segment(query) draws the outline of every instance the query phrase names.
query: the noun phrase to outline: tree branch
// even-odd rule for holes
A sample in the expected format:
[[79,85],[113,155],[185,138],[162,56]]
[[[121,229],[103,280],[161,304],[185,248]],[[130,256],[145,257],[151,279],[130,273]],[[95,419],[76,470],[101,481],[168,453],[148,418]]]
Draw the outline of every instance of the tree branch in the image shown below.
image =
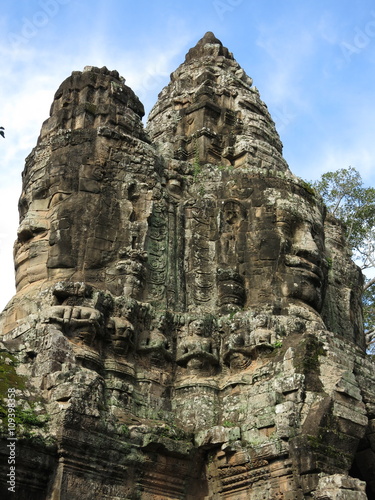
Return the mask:
[[339,199],[338,200],[335,207],[333,208],[332,213],[334,216],[336,212],[337,211],[342,200],[346,195],[346,193],[343,193]]
[[372,286],[375,282],[375,277],[368,281],[369,282],[364,283],[363,290],[364,291],[365,291]]

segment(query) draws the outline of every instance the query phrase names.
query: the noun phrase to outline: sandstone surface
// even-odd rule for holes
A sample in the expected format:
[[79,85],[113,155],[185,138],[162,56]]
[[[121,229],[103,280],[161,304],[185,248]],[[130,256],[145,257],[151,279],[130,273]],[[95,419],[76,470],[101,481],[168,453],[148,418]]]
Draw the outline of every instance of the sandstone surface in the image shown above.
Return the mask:
[[[189,53],[160,95],[143,129],[143,105],[117,72],[91,67],[72,73],[59,88],[35,148],[26,160],[19,206],[20,224],[14,250],[17,292],[1,315],[1,411],[4,418],[9,388],[17,393],[17,458],[16,495],[17,500],[165,499],[208,500],[314,499],[359,500],[375,498],[375,366],[366,356],[360,303],[362,275],[350,258],[340,223],[327,214],[319,196],[289,170],[274,123],[253,82],[213,33],[207,33]],[[3,479],[8,472],[7,419],[3,418],[0,466]],[[3,481],[1,498],[14,498]]]

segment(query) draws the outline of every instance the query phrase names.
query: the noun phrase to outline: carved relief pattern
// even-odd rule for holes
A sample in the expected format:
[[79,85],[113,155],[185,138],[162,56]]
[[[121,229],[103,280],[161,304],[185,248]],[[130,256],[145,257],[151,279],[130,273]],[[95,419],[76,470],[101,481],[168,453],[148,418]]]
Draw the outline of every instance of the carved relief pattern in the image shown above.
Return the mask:
[[213,303],[215,298],[215,291],[214,291],[216,279],[210,264],[214,256],[214,239],[216,232],[214,214],[215,216],[214,206],[212,200],[203,200],[186,209],[187,230],[191,235],[190,244],[187,242],[187,248],[188,254],[186,260],[189,266],[186,275],[188,287],[190,291],[188,300],[189,306],[198,306],[203,303],[208,307],[210,302]]
[[167,259],[168,237],[167,208],[164,200],[154,204],[152,213],[149,221],[148,242],[147,246],[148,256],[148,276],[150,300],[160,300],[165,301],[165,286],[167,279]]

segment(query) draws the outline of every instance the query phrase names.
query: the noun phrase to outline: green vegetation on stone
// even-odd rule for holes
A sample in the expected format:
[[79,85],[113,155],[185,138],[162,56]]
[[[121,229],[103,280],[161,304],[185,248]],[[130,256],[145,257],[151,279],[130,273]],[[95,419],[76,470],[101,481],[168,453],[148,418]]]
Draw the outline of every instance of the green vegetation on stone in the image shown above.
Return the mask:
[[14,412],[13,416],[16,427],[23,435],[30,435],[31,431],[36,428],[41,428],[45,426],[48,418],[44,416],[40,416],[36,411],[37,403],[27,403],[22,395],[22,391],[26,389],[25,377],[17,374],[16,369],[17,363],[17,359],[7,352],[3,351],[0,355],[0,434],[7,434],[8,426],[8,406],[7,402],[8,394],[8,390],[17,390],[16,394]]

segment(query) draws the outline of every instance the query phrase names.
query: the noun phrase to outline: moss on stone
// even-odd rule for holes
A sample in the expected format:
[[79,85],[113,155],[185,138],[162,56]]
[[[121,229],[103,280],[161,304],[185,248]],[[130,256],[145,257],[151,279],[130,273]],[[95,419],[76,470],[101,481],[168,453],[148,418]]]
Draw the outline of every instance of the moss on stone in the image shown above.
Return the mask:
[[7,352],[3,351],[4,352],[0,352],[0,398],[2,399],[7,397],[7,393],[8,389],[19,389],[21,390],[25,388],[25,377],[18,375],[16,371],[16,367],[18,363],[16,357]]
[[[35,429],[42,429],[46,424],[49,418],[45,415],[41,416],[36,409],[38,403],[34,402],[26,403],[26,398],[21,394],[26,388],[26,377],[17,374],[16,369],[18,362],[16,358],[4,350],[0,355],[0,434],[6,435],[8,431],[9,418],[12,418],[16,428],[16,433],[27,437],[31,437]],[[8,405],[9,395],[8,391],[13,391],[15,404],[14,409],[10,414]]]
[[96,115],[97,113],[97,106],[92,103],[86,102],[84,105],[85,111],[86,111],[92,114],[92,115]]
[[324,350],[323,343],[314,335],[308,334],[300,344],[297,351],[294,363],[297,372],[305,375],[306,385],[307,389],[313,391],[320,392],[322,388],[322,383],[319,377],[320,373],[320,356],[326,356],[326,351]]
[[330,459],[331,463],[339,469],[343,468],[347,468],[350,464],[352,460],[351,454],[347,453],[326,441],[326,437],[324,433],[317,436],[308,435],[307,440],[311,449],[315,454],[322,457],[322,461],[327,464],[327,459]]

